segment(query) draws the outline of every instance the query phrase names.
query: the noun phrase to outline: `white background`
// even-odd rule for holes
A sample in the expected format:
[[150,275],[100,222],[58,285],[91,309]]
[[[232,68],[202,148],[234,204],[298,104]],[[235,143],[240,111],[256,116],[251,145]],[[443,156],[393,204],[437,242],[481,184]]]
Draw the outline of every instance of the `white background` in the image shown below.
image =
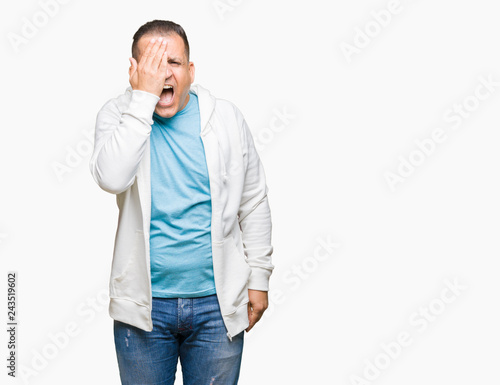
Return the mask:
[[[9,379],[3,358],[0,382],[35,384],[120,384],[106,297],[117,214],[115,197],[99,189],[89,173],[88,133],[93,130],[97,112],[106,101],[122,93],[128,85],[128,60],[133,33],[145,22],[155,19],[174,20],[186,29],[196,70],[196,81],[219,97],[231,100],[242,110],[253,132],[266,172],[273,219],[274,270],[270,293],[282,293],[259,324],[246,337],[240,384],[374,384],[397,385],[498,383],[499,342],[498,271],[500,218],[499,141],[500,24],[495,0],[402,0],[388,19],[388,1],[268,1],[260,0],[182,1],[68,0],[44,19],[42,6],[35,0],[4,2],[1,8],[2,126],[0,136],[1,193],[0,224],[1,284],[5,291],[8,271],[18,271],[18,379]],[[428,145],[428,156],[418,151],[417,141],[430,140],[435,129],[444,133],[440,144]],[[16,46],[12,36],[22,36],[26,22],[38,22],[37,32]],[[277,110],[293,115],[278,131],[269,129]],[[399,172],[407,172],[391,188],[386,174]],[[402,332],[412,341],[399,349],[393,343]],[[323,239],[339,244],[332,253],[319,248]],[[7,333],[2,331],[0,357],[7,357]],[[465,104],[466,117],[458,118],[453,108]],[[455,294],[446,290],[446,280],[459,284]],[[2,296],[2,321],[7,318],[6,292]],[[340,48],[357,45],[356,52],[348,55]],[[481,78],[494,84],[489,92],[481,85]],[[402,168],[401,163],[410,160],[418,166]],[[393,346],[392,358],[385,353],[383,346]],[[58,178],[54,167],[68,167]],[[75,328],[74,336],[64,337],[67,328]],[[444,117],[461,120],[457,128]],[[428,321],[419,314],[429,307]],[[20,377],[22,366],[26,372],[24,382]]]

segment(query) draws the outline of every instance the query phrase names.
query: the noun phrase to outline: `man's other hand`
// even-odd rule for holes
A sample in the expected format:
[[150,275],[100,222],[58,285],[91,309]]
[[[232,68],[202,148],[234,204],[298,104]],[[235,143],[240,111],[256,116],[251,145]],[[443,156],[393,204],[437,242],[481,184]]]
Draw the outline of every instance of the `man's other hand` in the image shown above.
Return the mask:
[[266,291],[253,290],[249,289],[248,292],[249,297],[248,308],[249,325],[245,332],[249,332],[253,327],[260,319],[265,311],[268,307],[268,292]]
[[131,65],[129,68],[129,82],[134,90],[142,90],[160,96],[163,90],[166,78],[168,77],[167,70],[168,57],[167,54],[167,42],[165,38],[159,37],[150,39],[150,40],[144,52],[139,58],[139,64],[133,57],[129,59]]

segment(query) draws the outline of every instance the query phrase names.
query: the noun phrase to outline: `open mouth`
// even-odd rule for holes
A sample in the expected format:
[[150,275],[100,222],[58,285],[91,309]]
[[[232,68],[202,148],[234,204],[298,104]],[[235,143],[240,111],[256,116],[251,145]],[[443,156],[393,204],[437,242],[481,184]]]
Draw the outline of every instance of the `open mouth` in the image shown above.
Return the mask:
[[174,96],[174,89],[172,85],[169,85],[165,84],[164,88],[160,96],[160,100],[159,100],[158,104],[163,107],[167,107],[173,104]]

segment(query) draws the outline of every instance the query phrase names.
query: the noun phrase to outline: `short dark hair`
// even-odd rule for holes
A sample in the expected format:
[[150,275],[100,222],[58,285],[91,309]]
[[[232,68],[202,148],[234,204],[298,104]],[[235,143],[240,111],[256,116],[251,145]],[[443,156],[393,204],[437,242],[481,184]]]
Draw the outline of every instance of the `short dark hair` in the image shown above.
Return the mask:
[[132,55],[137,61],[139,56],[138,47],[138,42],[143,35],[154,34],[167,35],[175,33],[182,38],[184,43],[185,48],[185,52],[188,62],[190,54],[188,39],[184,30],[181,26],[171,21],[161,20],[153,20],[141,26],[133,36],[132,51]]

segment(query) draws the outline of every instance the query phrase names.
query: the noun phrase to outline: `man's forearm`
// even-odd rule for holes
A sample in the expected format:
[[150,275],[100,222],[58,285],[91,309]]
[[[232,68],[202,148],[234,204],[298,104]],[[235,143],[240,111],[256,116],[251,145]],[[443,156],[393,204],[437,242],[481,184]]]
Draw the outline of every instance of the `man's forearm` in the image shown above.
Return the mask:
[[240,226],[242,233],[242,240],[248,264],[252,270],[248,287],[249,289],[265,291],[269,291],[269,279],[274,268],[271,257],[273,250],[271,242],[271,234],[272,230],[271,217],[267,196],[267,194],[258,204],[253,211],[240,221]]
[[272,225],[270,209],[267,196],[268,189],[266,183],[265,173],[261,162],[255,147],[253,139],[249,128],[244,119],[242,119],[241,135],[245,162],[245,183],[241,199],[240,208],[238,213],[244,251],[247,258],[247,262],[252,271],[249,281],[249,289],[264,291],[269,290],[269,279],[274,268],[271,257],[273,250],[271,242]]
[[153,112],[159,97],[143,91],[133,91],[129,106],[121,112],[115,104],[111,103],[104,106],[97,116],[94,151],[90,163],[90,168],[94,178],[101,188],[111,193],[118,194],[130,187],[134,181],[139,164],[142,159],[151,130]]

